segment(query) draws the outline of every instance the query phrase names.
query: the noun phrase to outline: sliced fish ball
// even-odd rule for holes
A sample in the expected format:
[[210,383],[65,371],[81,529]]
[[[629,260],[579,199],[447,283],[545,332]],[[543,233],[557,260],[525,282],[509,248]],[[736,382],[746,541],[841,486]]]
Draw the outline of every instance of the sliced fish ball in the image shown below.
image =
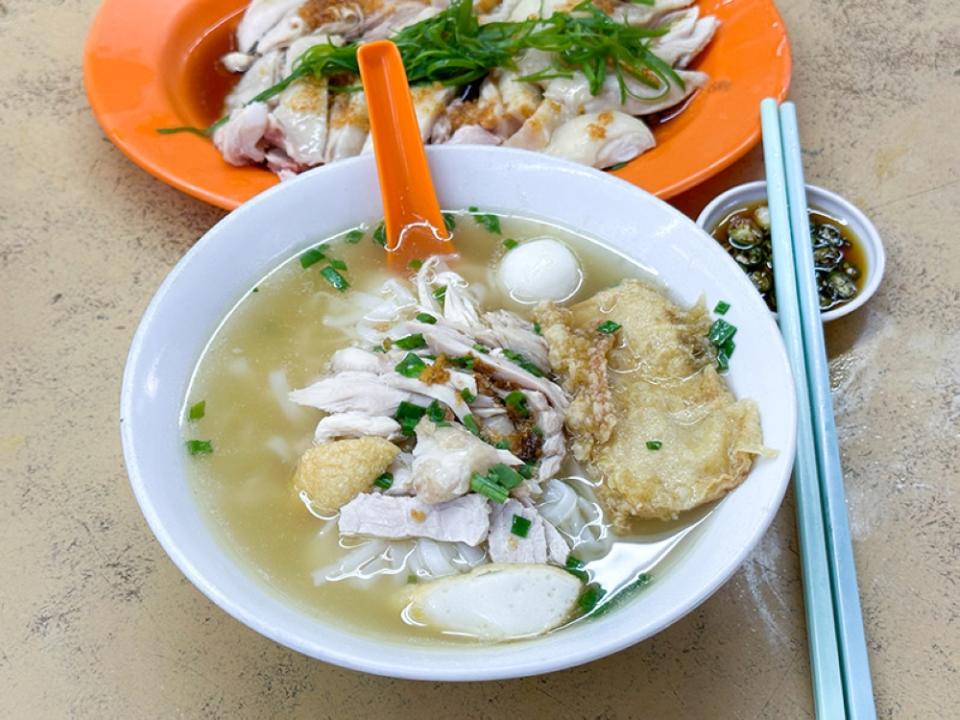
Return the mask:
[[617,163],[631,160],[655,145],[654,137],[643,121],[621,112],[608,111],[581,115],[569,121],[557,129],[545,151],[548,154],[600,168],[609,167]]
[[533,565],[489,564],[476,569],[467,574],[438,580],[420,585],[413,591],[410,613],[414,619],[442,630],[472,635],[485,640],[503,640],[540,635],[561,625],[571,617],[582,588],[580,581],[568,572],[548,565]]

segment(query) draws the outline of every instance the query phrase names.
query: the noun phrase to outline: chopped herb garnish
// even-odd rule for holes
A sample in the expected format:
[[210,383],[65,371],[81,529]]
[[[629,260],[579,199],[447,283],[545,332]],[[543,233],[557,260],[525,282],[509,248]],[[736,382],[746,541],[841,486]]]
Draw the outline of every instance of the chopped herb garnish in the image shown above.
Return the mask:
[[422,334],[416,333],[394,340],[393,344],[402,349],[407,350],[412,350],[425,347],[427,344]]
[[536,434],[541,437],[543,437],[544,433],[542,429],[537,425],[532,428],[532,432]]
[[717,319],[711,326],[708,335],[708,339],[715,347],[719,348],[736,334],[737,328],[733,325],[723,319]]
[[471,347],[475,350],[483,354],[487,354],[491,351],[487,347],[479,343],[476,343]]
[[306,269],[326,258],[325,253],[319,248],[312,248],[302,254],[299,259],[302,268]]
[[434,298],[442,302],[444,300],[447,288],[448,286],[444,285],[434,289],[433,294]]
[[417,584],[419,580],[418,581],[418,576],[414,574],[408,574],[406,582],[408,584]]
[[384,222],[381,222],[376,228],[373,233],[372,236],[373,241],[379,245],[385,247],[386,243],[385,226]]
[[585,564],[573,555],[573,554],[569,554],[564,569],[580,579],[586,584],[589,580],[589,576],[585,568]]
[[543,377],[543,373],[539,368],[520,353],[509,349],[503,349],[503,355],[529,373],[537,377]]
[[410,378],[415,378],[419,376],[422,371],[426,368],[426,365],[420,357],[410,351],[395,367],[395,371],[404,376]]
[[413,259],[408,263],[408,267],[414,270],[419,270],[423,264],[421,260],[417,259]]
[[716,314],[723,315],[729,310],[731,306],[728,302],[721,300],[715,305],[714,311]]
[[190,407],[188,413],[188,420],[193,421],[198,420],[204,417],[205,413],[205,401],[199,401]]
[[636,595],[638,591],[650,584],[652,578],[649,574],[641,573],[635,579],[618,590],[593,613],[594,618],[605,614],[611,610],[621,606],[627,601]]
[[427,415],[432,422],[439,423],[445,420],[446,412],[437,400],[433,400],[427,408]]
[[595,583],[589,583],[586,587],[578,600],[578,604],[581,610],[585,614],[589,614],[597,607],[606,592],[601,586]]
[[527,399],[523,392],[515,390],[507,394],[504,400],[508,408],[512,409],[518,416],[525,417],[529,415],[529,410],[527,406]]
[[731,338],[726,341],[721,347],[717,349],[717,369],[721,372],[725,372],[729,370],[729,365],[730,359],[736,346],[734,340]]
[[[611,166],[606,170],[612,171],[616,171],[621,169],[627,165],[629,161],[622,161]],[[640,4],[652,4],[652,0],[648,3],[643,0],[630,0],[633,2]]]
[[365,235],[364,231],[360,229],[353,229],[346,233],[344,239],[347,243],[354,244],[358,243]]
[[540,323],[535,321],[533,324],[533,330],[535,334],[540,335],[541,335],[541,327]]
[[501,439],[492,444],[496,449],[502,449],[507,450],[511,449],[511,444],[506,440]]
[[474,491],[498,503],[504,503],[508,496],[508,491],[489,478],[474,472],[471,477],[470,488]]
[[531,479],[533,476],[534,467],[532,465],[524,463],[526,464],[521,465],[516,468],[517,472],[525,479]]
[[251,292],[256,293],[260,292],[258,287],[254,287]]
[[332,267],[337,270],[346,271],[347,269],[347,265],[344,261],[337,259],[331,258],[329,262]]
[[618,323],[611,320],[607,320],[596,327],[597,331],[604,334],[612,334],[620,330],[622,326]]
[[426,313],[419,313],[415,316],[417,320],[426,324],[436,324],[437,320],[436,317]]
[[468,414],[462,420],[463,424],[469,431],[475,435],[479,436],[480,432],[479,427],[475,419],[472,414]]
[[389,472],[385,472],[375,479],[373,484],[385,490],[390,488],[393,484],[394,478],[393,474]]
[[649,440],[651,441],[646,441],[645,445],[648,450],[659,450],[662,446],[662,442],[658,440]]
[[455,217],[453,213],[442,213],[443,220],[446,228],[448,232],[453,232],[455,228],[456,224]]
[[477,213],[480,209],[476,206],[469,206],[467,210],[470,214]]
[[503,241],[503,245],[508,251],[513,249],[519,245],[518,241],[512,238],[508,238]]
[[384,348],[383,344],[379,344],[372,347],[372,351],[374,352],[381,353],[385,353],[386,349]]
[[475,401],[478,397],[468,388],[464,388],[460,391],[460,395],[466,403],[471,403]]
[[501,234],[500,220],[498,216],[491,214],[486,214],[474,213],[473,216],[474,220],[488,231],[497,234]]
[[491,479],[495,479],[500,485],[508,490],[510,490],[522,483],[523,477],[514,469],[502,463],[498,463],[490,468],[488,475]]
[[346,291],[350,286],[349,282],[333,267],[329,265],[321,269],[321,275],[336,289],[341,292]]
[[512,519],[511,528],[511,533],[522,538],[527,538],[532,522],[527,518],[520,515],[514,514]]
[[461,357],[448,358],[449,363],[461,368],[472,371],[476,360],[471,356],[465,356]]
[[402,433],[406,436],[413,436],[415,432],[415,427],[426,412],[426,408],[406,401],[401,401],[393,418],[400,424]]
[[205,454],[211,454],[213,451],[213,447],[211,441],[203,440],[187,440],[185,444],[188,451],[193,456]]

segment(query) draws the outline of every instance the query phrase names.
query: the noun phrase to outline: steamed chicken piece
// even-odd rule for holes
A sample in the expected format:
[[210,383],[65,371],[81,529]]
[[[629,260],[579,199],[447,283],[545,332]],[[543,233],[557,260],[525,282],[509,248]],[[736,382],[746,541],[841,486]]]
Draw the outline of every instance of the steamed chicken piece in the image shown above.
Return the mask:
[[329,415],[320,420],[315,431],[314,438],[314,443],[322,443],[332,439],[341,438],[381,437],[393,440],[401,437],[401,428],[398,422],[391,417],[383,416],[372,416],[358,412],[347,412]]
[[255,102],[241,108],[234,109],[226,122],[215,130],[212,139],[214,144],[228,163],[239,166],[252,162],[261,162],[266,158],[260,143],[268,129],[269,112],[265,103]]
[[399,448],[383,438],[365,437],[360,439],[342,440],[324,443],[308,449],[300,459],[293,480],[294,488],[307,496],[314,511],[325,516],[333,515],[358,494],[370,489],[375,479],[385,471],[399,453]]
[[654,0],[653,4],[649,5],[645,4],[628,2],[611,2],[607,12],[610,16],[634,26],[642,26],[651,25],[668,13],[686,8],[693,4],[696,0]]
[[[609,351],[610,381],[617,421],[609,442],[594,447],[585,464],[590,473],[605,479],[596,492],[618,526],[625,526],[630,517],[669,519],[683,512],[721,497],[745,480],[756,455],[763,451],[758,411],[753,400],[736,400],[714,368],[712,353],[706,338],[711,320],[702,302],[689,310],[681,310],[660,292],[636,280],[628,280],[571,308],[574,327],[589,333],[606,319],[621,323],[620,342]],[[645,444],[653,439],[661,443],[658,450],[649,450]]]
[[270,50],[287,48],[305,33],[308,29],[305,21],[296,10],[292,10],[279,20],[277,24],[264,34],[257,43],[257,52],[262,54]]
[[614,110],[580,115],[560,126],[554,133],[545,150],[547,154],[599,168],[604,168],[633,159],[655,145],[654,136],[641,119]]
[[546,565],[510,565],[488,564],[475,569],[466,575],[445,578],[416,586],[409,608],[413,618],[438,628],[472,635],[485,640],[503,640],[538,635],[560,626],[573,615],[582,586],[578,579],[564,570]]
[[236,31],[238,50],[248,53],[252,51],[263,36],[281,21],[286,16],[297,9],[303,4],[303,0],[251,0],[245,11]]
[[583,113],[593,113],[616,111],[636,116],[655,113],[677,105],[707,83],[708,76],[700,72],[680,70],[676,72],[683,82],[683,87],[672,82],[665,94],[662,87],[653,88],[624,73],[623,77],[627,91],[625,99],[621,95],[619,81],[615,75],[608,73],[598,95],[591,94],[588,80],[582,73],[574,72],[572,76],[551,79],[546,83],[545,97],[562,105],[569,115]]
[[228,111],[240,108],[249,103],[258,95],[271,87],[281,79],[282,65],[282,57],[279,51],[274,50],[257,58],[250,67],[243,75],[225,99],[225,107]]
[[454,145],[498,145],[502,142],[500,138],[482,127],[477,125],[462,126],[454,132],[444,143]]
[[362,38],[364,42],[388,38],[392,36],[404,28],[432,17],[441,12],[444,7],[434,6],[413,0],[411,1],[399,2],[394,5],[386,12],[382,21],[365,31]]
[[429,504],[440,503],[463,495],[469,491],[471,478],[474,473],[484,474],[493,466],[500,463],[515,466],[523,464],[521,460],[508,451],[496,448],[480,439],[459,425],[440,427],[427,418],[422,418],[416,427],[417,443],[413,451],[412,479],[414,491],[419,500]]
[[423,537],[446,542],[462,542],[475,547],[486,539],[489,526],[489,509],[486,498],[472,493],[441,504],[428,504],[416,497],[395,496],[366,493],[357,496],[341,508],[338,525],[341,535],[360,535],[392,539],[401,539]]
[[706,46],[712,39],[719,25],[719,21],[714,16],[707,16],[698,20],[699,9],[695,7],[677,14],[666,34],[653,40],[651,50],[666,63],[679,68],[685,68]]
[[317,408],[330,413],[359,412],[371,416],[392,416],[402,401],[412,402],[426,406],[430,401],[428,397],[394,387],[384,383],[379,375],[367,372],[347,371],[318,381],[305,388],[290,392],[289,398],[293,403]]
[[[566,563],[569,552],[569,547],[553,526],[548,537],[547,526],[549,525],[533,507],[526,507],[516,500],[508,499],[504,504],[493,507],[491,512],[490,527],[488,538],[488,550],[491,561],[495,563],[524,563],[543,564],[549,562],[562,566]],[[517,517],[526,519],[530,524],[524,537],[513,532],[513,526]]]
[[553,131],[572,115],[571,111],[564,105],[549,98],[545,98],[534,113],[528,118],[517,132],[504,142],[504,146],[530,150],[541,150],[549,144]]
[[278,106],[270,113],[275,142],[283,147],[288,156],[296,162],[308,166],[319,164],[323,162],[327,140],[328,124],[328,89],[326,80],[318,80],[312,77],[303,77],[293,83],[280,94]]
[[540,368],[545,369],[549,367],[547,342],[535,331],[532,323],[509,311],[497,310],[484,313],[482,317],[482,326],[474,330],[475,337],[481,342],[488,346],[507,348],[522,354]]
[[331,162],[360,154],[369,133],[369,117],[364,93],[360,91],[352,93],[337,93],[331,105],[329,123],[329,133],[324,158],[324,162]]

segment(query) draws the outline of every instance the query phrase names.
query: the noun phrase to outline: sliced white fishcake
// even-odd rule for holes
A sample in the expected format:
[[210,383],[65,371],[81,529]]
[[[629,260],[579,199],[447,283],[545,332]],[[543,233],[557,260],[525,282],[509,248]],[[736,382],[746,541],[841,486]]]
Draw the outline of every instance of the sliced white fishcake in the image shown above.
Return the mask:
[[461,576],[445,578],[417,586],[413,593],[410,611],[414,619],[441,630],[471,635],[486,640],[503,640],[540,635],[561,625],[571,617],[582,589],[581,581],[565,571],[548,565],[488,564]]

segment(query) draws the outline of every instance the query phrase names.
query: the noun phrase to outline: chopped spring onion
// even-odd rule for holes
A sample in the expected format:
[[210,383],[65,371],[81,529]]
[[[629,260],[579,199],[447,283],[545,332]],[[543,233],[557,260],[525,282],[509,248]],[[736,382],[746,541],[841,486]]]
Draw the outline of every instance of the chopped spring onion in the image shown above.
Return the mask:
[[522,538],[527,538],[532,522],[527,518],[520,515],[514,514],[512,519],[511,528],[511,533]]
[[646,441],[645,445],[648,450],[659,450],[662,446],[662,442],[658,440],[649,440],[651,441]]
[[463,419],[463,424],[469,431],[475,435],[479,436],[480,432],[479,427],[475,419],[472,414],[467,414]]
[[460,395],[466,403],[470,403],[474,402],[477,398],[475,394],[471,392],[469,388],[464,388],[460,391]]
[[358,243],[365,235],[364,231],[360,229],[353,229],[348,232],[344,237],[344,239],[347,243],[354,244]]
[[471,356],[460,357],[448,358],[448,361],[452,364],[467,370],[473,370],[476,359]]
[[512,238],[508,238],[503,241],[503,245],[508,251],[513,249],[519,245],[518,241]]
[[534,468],[532,465],[524,463],[526,464],[521,465],[516,468],[517,472],[525,479],[529,479],[533,477]]
[[394,340],[393,344],[402,349],[407,350],[412,350],[424,347],[427,345],[423,335],[419,333],[416,333]]
[[713,310],[717,314],[724,315],[731,307],[729,303],[720,299]]
[[736,334],[737,328],[725,320],[717,318],[711,326],[708,335],[708,339],[714,346],[718,348],[722,346]]
[[726,372],[729,368],[729,362],[735,348],[735,341],[731,338],[724,343],[717,351],[717,369],[721,372]]
[[487,347],[479,343],[476,343],[471,347],[475,350],[483,354],[487,354],[491,351]]
[[188,413],[188,420],[193,421],[198,420],[204,417],[205,413],[205,401],[199,401],[190,407]]
[[393,484],[394,478],[393,474],[389,472],[384,472],[375,480],[374,480],[373,484],[385,490],[390,488]]
[[417,320],[426,324],[436,324],[437,320],[436,317],[426,313],[419,313],[415,316]]
[[258,287],[254,287],[251,292],[256,293],[260,292]]
[[442,302],[444,300],[447,288],[448,286],[444,285],[440,286],[433,291],[434,298]]
[[535,334],[540,335],[541,335],[541,327],[540,323],[535,321],[533,324],[533,330]]
[[372,351],[374,352],[381,353],[385,353],[386,349],[384,348],[383,344],[379,344],[372,347]]
[[497,234],[501,234],[500,220],[498,216],[491,214],[483,214],[475,213],[472,216],[476,222],[486,229],[489,232]]
[[503,352],[504,356],[528,372],[536,377],[543,377],[543,371],[520,353],[509,349],[504,349]]
[[474,472],[471,477],[470,488],[474,491],[498,503],[504,503],[508,497],[508,491],[489,478]]
[[453,213],[442,213],[443,220],[445,225],[448,232],[451,232],[455,229],[456,223],[455,217]]
[[415,574],[408,574],[406,582],[408,584],[417,584],[419,581],[418,576]]
[[523,477],[514,469],[502,463],[498,463],[490,468],[488,475],[491,479],[495,479],[500,485],[508,490],[515,488],[522,483]]
[[404,376],[410,378],[415,378],[419,376],[422,371],[426,368],[426,365],[420,357],[410,351],[395,367],[395,371]]
[[537,425],[532,428],[532,432],[536,434],[541,437],[543,437],[544,433],[542,429]]
[[572,554],[569,554],[564,569],[568,572],[582,580],[586,584],[589,580],[589,576],[582,561],[577,558]]
[[527,407],[527,399],[523,392],[515,390],[507,394],[505,398],[505,402],[508,408],[512,410],[518,415],[522,417],[525,417],[529,415],[529,410]]
[[599,324],[596,328],[598,332],[605,334],[612,334],[620,330],[622,326],[618,323],[611,320],[609,320]]
[[349,282],[331,265],[329,265],[321,270],[321,275],[336,289],[341,292],[346,291],[350,286]]
[[325,253],[319,248],[311,248],[302,254],[299,259],[302,268],[306,269],[326,258]]
[[427,414],[430,420],[435,423],[440,423],[444,421],[447,413],[437,400],[433,400],[427,408]]
[[413,436],[415,431],[415,427],[426,412],[426,408],[406,401],[401,401],[393,418],[400,424],[402,433],[406,436]]
[[622,605],[638,593],[642,589],[651,583],[652,577],[646,573],[642,573],[633,580],[621,588],[593,613],[594,617],[603,615],[613,609]]
[[501,439],[492,444],[495,448],[500,449],[510,450],[512,445],[506,440]]
[[376,228],[373,233],[372,236],[373,241],[378,244],[385,247],[386,245],[385,225],[382,221]]
[[419,270],[422,266],[422,261],[418,259],[413,259],[408,263],[408,267],[414,270]]
[[347,265],[344,261],[337,259],[331,258],[329,262],[332,267],[337,270],[346,271],[347,269]]
[[207,454],[211,454],[213,451],[213,447],[211,441],[203,440],[187,440],[185,444],[188,451],[192,456]]
[[591,583],[586,586],[578,601],[578,605],[584,614],[588,614],[595,610],[606,592],[601,586],[595,583]]

